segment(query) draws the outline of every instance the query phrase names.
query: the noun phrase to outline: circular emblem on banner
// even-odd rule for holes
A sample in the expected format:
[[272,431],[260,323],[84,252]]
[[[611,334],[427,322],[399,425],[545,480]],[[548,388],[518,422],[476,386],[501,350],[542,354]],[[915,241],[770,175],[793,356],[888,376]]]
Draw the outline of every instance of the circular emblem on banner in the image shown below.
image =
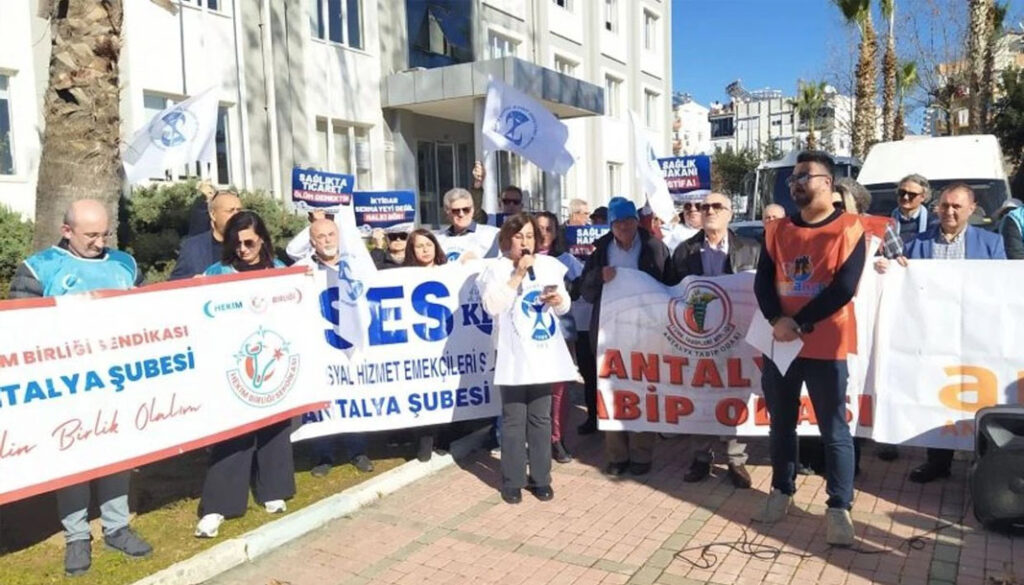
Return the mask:
[[538,129],[536,118],[532,112],[520,106],[509,106],[502,110],[496,123],[496,131],[512,143],[521,148],[526,148],[533,142],[536,137]]
[[355,305],[359,299],[364,295],[365,289],[364,283],[355,277],[351,261],[355,257],[349,254],[341,256],[338,263],[338,272],[337,283],[340,301],[348,305]]
[[694,280],[684,290],[682,296],[672,298],[668,304],[669,336],[684,347],[695,350],[712,350],[729,339],[736,329],[732,322],[732,304],[728,294],[721,286],[708,281]]
[[246,337],[233,357],[237,367],[226,372],[232,391],[243,401],[255,407],[268,407],[281,401],[295,385],[299,371],[299,356],[290,352],[290,342],[274,331],[261,327]]
[[198,133],[198,120],[192,112],[181,107],[177,107],[159,117],[151,122],[149,128],[149,136],[154,145],[162,149],[174,148],[192,141]]
[[526,331],[532,340],[540,342],[549,341],[556,333],[556,319],[551,313],[545,310],[545,304],[540,300],[541,290],[534,290],[524,295],[519,304],[519,310],[516,315],[517,330]]

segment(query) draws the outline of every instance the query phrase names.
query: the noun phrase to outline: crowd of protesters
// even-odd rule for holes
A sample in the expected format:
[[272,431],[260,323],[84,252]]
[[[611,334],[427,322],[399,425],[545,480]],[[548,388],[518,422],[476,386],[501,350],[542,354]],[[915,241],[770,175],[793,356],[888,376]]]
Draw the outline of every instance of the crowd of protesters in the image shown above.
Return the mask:
[[[680,204],[673,222],[665,223],[646,206],[638,210],[632,200],[617,196],[592,212],[586,200],[570,200],[564,225],[608,224],[585,263],[568,253],[559,216],[549,211],[524,212],[524,192],[508,185],[501,193],[502,226],[489,226],[477,207],[483,167],[474,167],[475,190],[453,188],[442,197],[448,225],[436,231],[404,225],[374,231],[370,255],[379,270],[408,266],[435,270],[477,259],[486,260],[476,282],[485,311],[495,319],[496,379],[503,406],[498,420],[503,500],[511,505],[521,501],[524,488],[541,501],[553,499],[551,465],[573,460],[567,442],[570,383],[581,382],[587,415],[576,434],[597,433],[596,355],[602,290],[623,269],[636,269],[669,286],[691,275],[711,277],[754,270],[757,301],[777,341],[805,340],[798,358],[784,374],[766,357],[762,385],[770,416],[771,490],[755,521],[782,521],[792,502],[796,475],[812,467],[826,476],[828,543],[847,547],[855,541],[850,511],[860,450],[845,419],[847,354],[852,351],[852,301],[863,266],[870,261],[879,273],[921,259],[1024,259],[1024,208],[1011,203],[1000,210],[997,233],[969,225],[976,208],[975,193],[965,184],[954,184],[933,195],[926,177],[911,173],[897,185],[897,207],[889,218],[866,216],[871,194],[851,179],[834,179],[832,158],[822,152],[802,152],[788,181],[796,210],[788,215],[777,203],[763,208],[764,245],[732,231],[732,198],[717,192]],[[213,445],[202,491],[195,537],[214,538],[223,521],[245,514],[250,488],[267,513],[283,513],[296,488],[287,420]],[[129,289],[142,283],[133,257],[104,245],[110,229],[106,209],[95,200],[73,202],[63,218],[61,242],[28,258],[18,269],[11,287],[12,298],[65,295],[104,288]],[[243,208],[237,193],[204,188],[187,238],[182,241],[172,280],[283,267],[262,218]],[[561,337],[555,347],[566,368],[546,384],[516,383],[520,343],[502,317],[532,286],[535,311],[553,314]],[[153,549],[129,527],[128,471],[96,480],[105,544],[132,557],[147,556]],[[65,569],[72,576],[90,569],[91,546],[87,515],[89,483],[60,489],[56,498],[66,537]],[[735,437],[693,437],[695,455],[682,479],[695,483],[712,475],[718,450],[730,481],[738,490],[751,487],[745,443]],[[286,246],[290,259],[313,270],[338,271],[342,228],[328,214],[310,213],[310,225]],[[654,432],[604,432],[606,476],[649,474],[658,437]],[[362,472],[373,471],[362,433],[313,439],[314,477],[326,476],[334,464],[335,442],[340,443],[353,465]],[[953,452],[929,448],[926,461],[911,471],[911,481],[927,482],[949,476]],[[801,387],[806,386],[815,409],[821,438],[798,442],[796,431]],[[799,257],[812,258],[809,277],[815,286],[793,290],[783,267]],[[418,459],[430,460],[440,429],[435,426],[415,429]],[[889,460],[899,456],[895,447],[880,445],[876,456]]]

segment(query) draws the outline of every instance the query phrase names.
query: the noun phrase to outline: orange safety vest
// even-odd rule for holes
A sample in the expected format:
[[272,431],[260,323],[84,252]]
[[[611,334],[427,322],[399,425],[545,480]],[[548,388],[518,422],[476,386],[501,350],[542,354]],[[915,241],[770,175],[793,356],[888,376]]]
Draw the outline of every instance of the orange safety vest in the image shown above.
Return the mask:
[[[792,317],[831,283],[841,267],[847,260],[865,232],[865,227],[859,216],[845,213],[826,225],[812,228],[796,226],[789,217],[767,224],[765,232],[765,248],[775,263],[775,283],[784,315]],[[798,357],[827,360],[846,360],[847,354],[855,351],[857,344],[854,310],[852,301],[827,318],[815,324],[812,332],[803,334],[803,346]]]

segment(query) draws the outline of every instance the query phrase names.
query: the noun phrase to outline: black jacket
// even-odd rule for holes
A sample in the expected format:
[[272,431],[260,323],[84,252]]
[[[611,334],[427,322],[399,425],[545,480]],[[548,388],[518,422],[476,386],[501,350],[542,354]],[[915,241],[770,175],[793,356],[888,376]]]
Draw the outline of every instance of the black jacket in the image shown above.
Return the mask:
[[171,273],[169,279],[174,280],[188,278],[202,274],[213,264],[221,260],[223,243],[214,241],[212,230],[188,237],[181,241],[178,258],[174,268]]
[[[604,283],[601,270],[608,265],[608,248],[613,242],[613,234],[609,232],[594,242],[595,249],[587,261],[579,280],[579,292],[583,299],[593,304],[590,327],[590,334],[592,346],[596,352],[600,318],[601,293]],[[641,247],[638,263],[638,269],[648,274],[660,282],[665,283],[670,270],[670,252],[663,242],[654,238],[643,229],[638,229],[636,237],[640,238]]]
[[[703,275],[703,267],[701,253],[701,249],[705,241],[705,235],[703,229],[692,237],[678,245],[672,256],[670,264],[670,273],[666,283],[673,285],[677,284],[690,275]],[[761,245],[754,240],[737,235],[731,229],[727,231],[728,244],[728,259],[726,263],[724,273],[731,274],[748,270],[756,270],[761,249]]]

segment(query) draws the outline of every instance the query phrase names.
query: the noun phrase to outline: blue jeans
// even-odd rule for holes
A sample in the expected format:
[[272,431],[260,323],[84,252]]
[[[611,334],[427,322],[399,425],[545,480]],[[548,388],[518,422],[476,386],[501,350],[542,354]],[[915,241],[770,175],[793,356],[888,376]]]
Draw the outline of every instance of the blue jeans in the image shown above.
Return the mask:
[[368,441],[365,433],[347,433],[338,435],[329,435],[312,439],[312,448],[315,464],[325,461],[329,461],[333,463],[334,445],[336,439],[340,441],[346,449],[348,457],[352,459],[360,455],[365,455]]
[[[128,490],[131,471],[125,471],[93,480],[100,505],[100,516],[104,534],[109,535],[129,525],[129,517]],[[90,497],[90,482],[86,482],[60,489],[56,492],[58,511],[63,525],[66,542],[90,539],[90,530],[88,519],[88,508]]]
[[822,360],[797,358],[783,377],[771,360],[765,355],[762,382],[763,392],[770,417],[769,445],[773,471],[772,487],[788,495],[795,493],[795,478],[799,457],[796,428],[800,406],[801,387],[806,384],[817,421],[825,453],[827,507],[850,510],[853,496],[854,462],[854,446],[846,416],[846,389],[848,377],[846,360]]

